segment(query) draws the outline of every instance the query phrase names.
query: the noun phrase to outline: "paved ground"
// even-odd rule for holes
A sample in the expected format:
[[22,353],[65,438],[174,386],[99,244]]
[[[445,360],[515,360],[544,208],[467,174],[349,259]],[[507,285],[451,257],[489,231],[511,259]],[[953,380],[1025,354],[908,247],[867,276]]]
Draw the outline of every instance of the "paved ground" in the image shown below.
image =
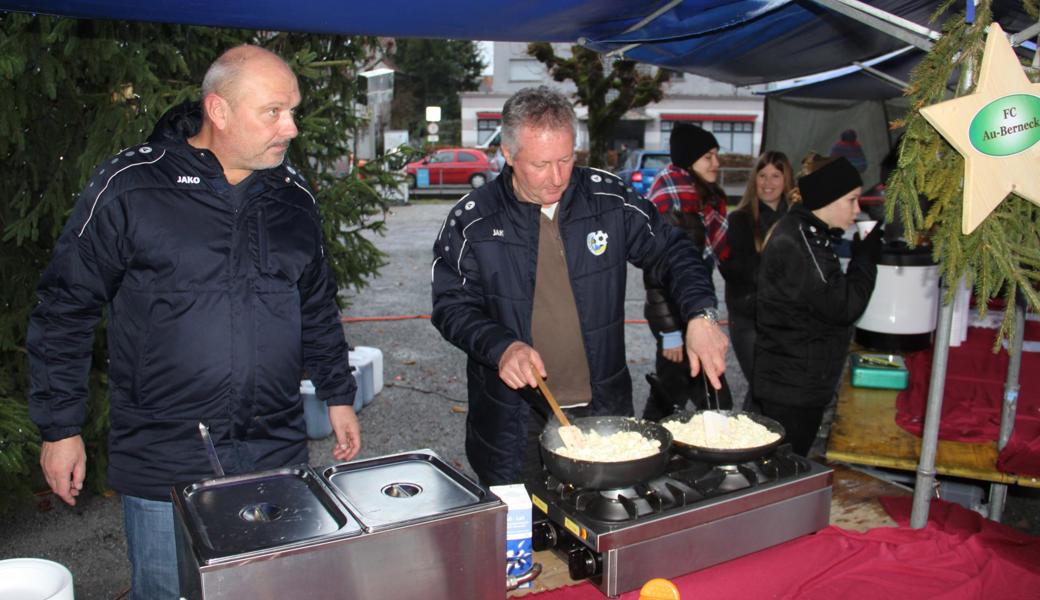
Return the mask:
[[[452,464],[470,474],[462,444],[466,405],[464,387],[464,354],[444,341],[426,319],[354,322],[345,327],[350,344],[379,347],[384,353],[384,391],[359,413],[364,436],[361,458],[430,447]],[[55,499],[43,497],[40,507],[32,506],[0,520],[0,559],[14,557],[43,557],[65,564],[74,574],[78,600],[118,598],[129,586],[129,565],[126,559],[118,497],[88,495],[75,507],[68,507]],[[430,249],[449,204],[423,202],[394,209],[388,220],[389,233],[375,242],[389,257],[380,277],[360,293],[348,292],[353,306],[345,313],[350,317],[371,317],[428,315],[430,311]],[[625,327],[629,361],[633,375],[637,413],[641,412],[648,391],[643,375],[653,367],[653,338],[644,324]],[[1022,490],[1012,490],[1005,522],[1037,533],[1036,498],[1016,495]],[[636,319],[642,318],[643,291],[641,278],[633,268],[630,272],[626,301],[626,317]],[[331,440],[311,442],[311,464],[320,465],[331,463]],[[736,397],[742,397],[747,386],[731,353],[727,375]]]

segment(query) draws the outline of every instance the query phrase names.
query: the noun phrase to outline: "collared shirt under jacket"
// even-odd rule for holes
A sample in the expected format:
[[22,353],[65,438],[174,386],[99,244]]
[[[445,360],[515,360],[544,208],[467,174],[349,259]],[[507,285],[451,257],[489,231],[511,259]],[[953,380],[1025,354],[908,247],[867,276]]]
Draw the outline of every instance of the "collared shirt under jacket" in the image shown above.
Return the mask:
[[[522,462],[529,407],[520,394],[507,387],[498,376],[498,362],[507,347],[517,340],[531,345],[531,324],[537,259],[540,207],[517,199],[512,186],[512,171],[508,166],[497,179],[463,198],[450,211],[435,242],[432,270],[433,323],[445,338],[468,354],[467,456],[475,471],[489,484],[516,482]],[[717,304],[710,274],[694,247],[681,231],[666,224],[653,206],[609,172],[575,166],[557,216],[589,366],[592,392],[591,414],[632,415],[631,382],[624,349],[624,312],[627,262],[657,272],[661,279],[669,282],[669,290],[683,316],[690,319],[697,310]]]

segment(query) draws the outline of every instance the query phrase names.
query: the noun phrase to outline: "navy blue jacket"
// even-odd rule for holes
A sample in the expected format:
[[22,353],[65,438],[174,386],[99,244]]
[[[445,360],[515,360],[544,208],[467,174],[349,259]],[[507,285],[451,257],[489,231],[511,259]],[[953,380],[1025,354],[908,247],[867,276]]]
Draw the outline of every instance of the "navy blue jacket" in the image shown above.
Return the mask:
[[179,106],[163,117],[147,143],[124,151],[99,166],[80,197],[38,286],[39,303],[31,316],[28,339],[31,373],[30,414],[48,442],[79,434],[84,422],[93,333],[106,305],[110,306],[107,331],[110,397],[109,486],[122,493],[153,499],[168,499],[170,485],[213,475],[197,428],[200,420],[209,426],[226,471],[234,473],[307,462],[307,448],[299,384],[304,367],[316,383],[318,395],[331,404],[352,404],[356,387],[347,362],[347,347],[335,298],[338,289],[326,259],[318,209],[304,179],[288,164],[252,174],[239,206],[231,206],[230,187],[215,156],[185,143],[201,126],[201,112],[196,104]]
[[[466,450],[470,465],[487,484],[516,483],[523,460],[529,409],[524,399],[500,380],[496,367],[507,346],[516,341],[532,344],[531,324],[539,237],[539,206],[518,200],[512,188],[512,170],[507,166],[498,178],[460,200],[447,216],[435,244],[432,271],[433,323],[446,339],[467,353],[468,398]],[[591,414],[629,415],[633,414],[631,381],[624,349],[624,314],[627,262],[651,271],[667,285],[683,317],[689,320],[697,310],[716,304],[712,279],[698,252],[681,231],[666,224],[652,204],[625,186],[621,179],[604,171],[575,167],[557,215],[589,366],[592,392]]]

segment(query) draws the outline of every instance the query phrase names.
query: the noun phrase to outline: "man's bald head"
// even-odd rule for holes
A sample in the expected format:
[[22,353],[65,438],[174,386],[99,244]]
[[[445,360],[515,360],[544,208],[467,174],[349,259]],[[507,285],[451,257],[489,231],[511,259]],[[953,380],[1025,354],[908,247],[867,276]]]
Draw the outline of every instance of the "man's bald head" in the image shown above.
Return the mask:
[[233,103],[237,101],[242,77],[251,71],[262,69],[283,70],[295,77],[289,65],[278,55],[261,47],[253,45],[242,45],[229,49],[214,61],[205,74],[202,84],[202,98],[212,94],[216,94]]
[[199,132],[187,140],[193,147],[210,149],[220,162],[229,181],[233,186],[254,171],[272,168],[282,163],[290,143],[299,133],[295,123],[294,113],[301,100],[297,79],[285,61],[273,53],[257,46],[245,45],[230,49],[214,62],[204,78],[202,99],[203,119]]

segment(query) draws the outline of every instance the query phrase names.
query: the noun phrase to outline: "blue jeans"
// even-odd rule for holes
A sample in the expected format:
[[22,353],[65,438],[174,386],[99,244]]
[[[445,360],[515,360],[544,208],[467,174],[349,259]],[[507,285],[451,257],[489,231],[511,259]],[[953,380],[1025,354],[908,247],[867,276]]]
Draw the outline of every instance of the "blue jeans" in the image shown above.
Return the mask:
[[124,524],[128,548],[128,555],[132,568],[132,585],[130,600],[176,600],[180,597],[172,503],[123,495],[122,500],[124,515]]

